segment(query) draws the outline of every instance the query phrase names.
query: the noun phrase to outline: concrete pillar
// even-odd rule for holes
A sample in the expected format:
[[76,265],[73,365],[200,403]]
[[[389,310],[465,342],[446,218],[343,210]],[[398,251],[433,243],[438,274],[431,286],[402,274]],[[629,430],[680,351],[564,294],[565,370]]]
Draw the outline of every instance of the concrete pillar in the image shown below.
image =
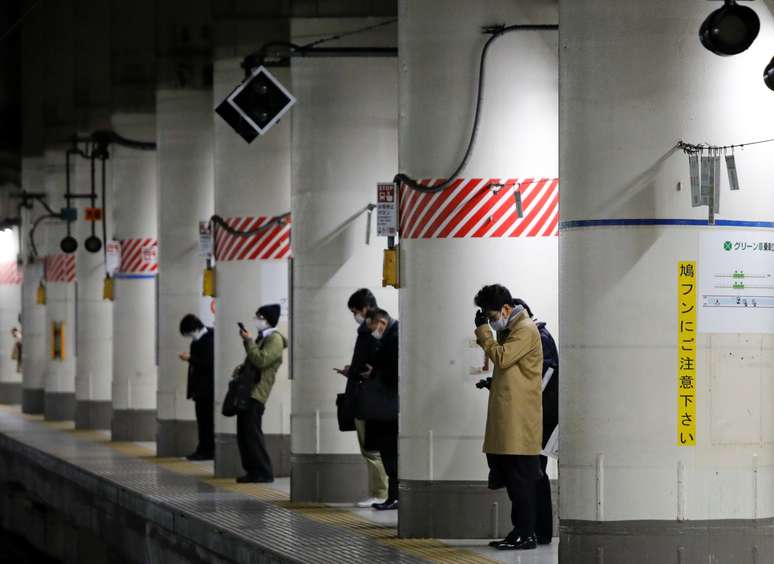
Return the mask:
[[[87,200],[75,200],[79,209],[79,220],[74,225],[74,232],[79,244],[77,252],[77,315],[78,319],[76,381],[76,405],[75,424],[77,429],[109,429],[111,420],[112,344],[113,323],[111,302],[103,300],[103,282],[105,275],[105,259],[102,221],[112,222],[109,197],[107,207],[102,200],[102,161],[95,161],[95,180],[98,197],[94,202]],[[74,0],[75,96],[78,131],[87,136],[94,131],[109,129],[111,81],[110,76],[110,3],[103,0]],[[91,190],[91,162],[79,156],[74,158],[74,191],[88,194]],[[94,224],[95,234],[103,241],[103,249],[97,253],[89,253],[84,246],[86,238],[92,235],[92,222],[86,222],[83,214],[86,207],[103,208],[103,220]],[[109,161],[106,165],[107,177],[110,173]],[[110,188],[110,179],[106,177],[106,188]]]
[[[181,362],[177,354],[188,349],[191,343],[180,335],[179,322],[186,313],[195,313],[207,325],[212,325],[214,316],[210,308],[212,298],[202,297],[202,273],[206,263],[200,254],[198,229],[199,221],[208,221],[213,212],[214,187],[213,168],[213,112],[212,87],[210,5],[208,1],[184,2],[185,10],[174,3],[159,8],[172,8],[170,16],[174,19],[174,33],[164,33],[164,42],[156,99],[159,184],[159,369],[157,451],[159,456],[183,456],[191,453],[197,448],[198,438],[193,402],[186,397],[188,364]],[[197,54],[207,53],[206,58]]]
[[[154,441],[156,434],[157,347],[157,311],[156,307],[158,255],[158,204],[157,159],[155,151],[112,145],[112,169],[114,212],[114,237],[121,241],[121,266],[115,280],[115,296],[113,316],[113,328],[112,439],[118,441]],[[151,142],[156,139],[156,121],[153,113],[127,113],[112,115],[113,128],[119,135],[132,140]]]
[[[42,213],[39,204],[34,211],[22,210],[22,255],[25,261],[23,273],[22,290],[22,312],[23,352],[22,371],[23,375],[22,410],[24,414],[42,414],[44,406],[44,389],[47,360],[46,341],[46,306],[37,303],[37,291],[44,275],[43,256],[34,259],[29,243],[29,231],[34,220]],[[45,187],[45,162],[43,158],[26,157],[22,161],[22,186],[30,192],[43,192]]]
[[[76,255],[63,253],[59,244],[66,234],[66,224],[58,219],[45,223],[38,233],[37,244],[45,241],[46,256],[44,267],[46,286],[46,346],[45,353],[48,359],[45,380],[44,417],[52,421],[73,420],[75,411],[75,335],[77,334],[75,308],[76,280]],[[65,147],[46,149],[46,198],[51,208],[58,211],[65,207],[66,176]]]
[[[478,135],[469,161],[450,191],[430,196],[407,190],[402,198],[401,263],[400,485],[399,535],[405,537],[476,538],[502,536],[510,530],[509,501],[504,492],[487,490],[488,468],[482,450],[488,395],[473,386],[482,376],[483,355],[473,336],[474,294],[485,284],[502,283],[531,306],[557,335],[557,111],[557,31],[507,33],[492,43],[486,63],[486,78]],[[417,179],[444,179],[457,167],[469,139],[476,102],[476,83],[482,48],[489,36],[482,34],[481,27],[494,24],[557,24],[557,3],[551,0],[470,2],[400,1],[400,170]],[[517,187],[522,194],[524,218],[518,219],[514,194]]]
[[[717,225],[707,225],[708,207],[691,207],[688,157],[674,148],[677,141],[726,145],[770,138],[774,106],[760,75],[774,51],[774,18],[766,4],[751,4],[761,18],[761,34],[749,50],[735,57],[721,58],[702,48],[696,32],[715,5],[697,0],[677,3],[661,0],[644,5],[634,0],[616,3],[615,11],[603,0],[583,0],[561,3],[561,107],[562,247],[560,258],[562,314],[560,456],[561,524],[560,560],[563,564],[600,562],[765,562],[774,558],[774,548],[767,534],[774,512],[774,476],[772,367],[774,362],[771,309],[744,307],[744,302],[766,304],[771,292],[747,277],[735,287],[722,276],[770,274],[772,262],[764,244],[772,241],[771,145],[758,145],[735,151],[741,191],[728,192],[724,165]],[[694,286],[678,284],[680,261],[695,261]],[[684,394],[694,397],[695,414],[688,426],[678,413]],[[680,332],[678,313],[691,310],[698,316]],[[682,447],[680,432],[688,428],[696,443]],[[685,371],[685,355],[695,358],[695,375]],[[708,295],[727,301],[731,307],[718,309]],[[749,254],[738,249],[749,241]]]
[[[79,220],[73,224],[74,234],[79,244],[76,256],[77,284],[77,355],[75,389],[76,396],[75,423],[77,429],[109,429],[112,415],[111,397],[113,340],[113,303],[103,299],[103,284],[105,273],[104,241],[102,250],[97,253],[88,252],[84,245],[86,238],[92,235],[92,223],[84,220],[84,208],[92,206],[90,200],[78,200]],[[92,162],[77,155],[74,159],[74,191],[85,194],[91,192]],[[103,208],[103,221],[107,221],[110,216],[110,210],[101,199],[101,161],[94,161],[95,186],[100,198],[95,201],[95,207]],[[95,234],[102,240],[102,222],[94,222]],[[106,186],[110,187],[109,168],[106,166]]]
[[[359,212],[376,198],[376,182],[391,180],[397,169],[397,59],[393,57],[363,57],[347,58],[299,58],[292,61],[292,91],[300,102],[292,111],[292,206],[294,221],[293,309],[292,452],[291,497],[294,501],[325,502],[351,502],[368,496],[366,471],[354,433],[341,433],[338,429],[335,401],[337,393],[343,392],[345,380],[332,371],[349,363],[357,329],[346,306],[349,295],[361,286],[373,289],[381,306],[397,317],[397,291],[381,289],[381,262],[383,242],[373,237],[370,245],[366,244],[366,215]],[[304,36],[309,41],[332,32],[364,27],[375,20],[352,19],[308,20],[293,20],[293,36]],[[351,36],[348,42],[329,46],[395,46],[396,28],[390,25],[372,34]]]
[[[155,439],[158,349],[157,289],[158,249],[158,175],[156,151],[114,143],[111,147],[112,173],[113,237],[121,241],[122,259],[114,288],[113,333],[112,440],[150,441]],[[112,85],[111,124],[114,131],[128,140],[153,143],[157,140],[155,111],[157,30],[156,26],[157,4],[154,0],[140,0],[130,3],[114,0],[111,4],[111,69]]]
[[19,232],[18,228],[9,228],[0,232],[0,403],[11,404],[20,404],[22,397],[22,375],[20,367],[16,360],[12,359],[12,352],[14,348],[14,340],[10,331],[15,327],[20,329],[21,295],[22,268],[17,263],[19,248],[18,240]]
[[[22,188],[27,191],[41,193],[45,191],[45,161],[43,156],[45,137],[43,104],[44,100],[43,75],[40,70],[44,66],[45,32],[44,28],[45,18],[44,11],[32,10],[20,30],[22,64],[20,65],[21,79],[22,161]],[[37,203],[35,209],[22,209],[22,254],[24,261],[24,279],[22,285],[22,322],[24,337],[22,411],[27,414],[43,414],[45,360],[45,306],[36,303],[36,292],[43,275],[42,259],[32,257],[28,238],[32,222],[44,211]],[[25,0],[22,7],[26,12],[33,4],[33,0]]]
[[[228,379],[234,368],[244,360],[245,354],[238,332],[237,322],[243,322],[249,329],[257,307],[266,303],[280,303],[283,310],[278,329],[288,336],[288,265],[290,226],[267,232],[267,237],[232,238],[222,230],[218,230],[217,272],[215,413],[216,431],[215,475],[222,478],[244,474],[236,443],[235,419],[220,416],[222,401],[228,388]],[[248,144],[218,116],[214,115],[214,134],[215,213],[237,226],[259,225],[267,219],[290,211],[290,124],[288,119],[283,120],[263,136]],[[287,476],[289,472],[290,446],[290,393],[288,354],[278,374],[263,419],[263,428],[276,476]],[[214,69],[214,105],[219,104],[242,80],[244,75],[240,65],[241,59],[228,54],[234,49],[219,48]],[[251,24],[251,42],[258,38],[268,41],[288,38],[288,19],[277,19]],[[287,86],[290,82],[288,69],[272,68],[272,73]],[[252,251],[244,253],[236,249]]]

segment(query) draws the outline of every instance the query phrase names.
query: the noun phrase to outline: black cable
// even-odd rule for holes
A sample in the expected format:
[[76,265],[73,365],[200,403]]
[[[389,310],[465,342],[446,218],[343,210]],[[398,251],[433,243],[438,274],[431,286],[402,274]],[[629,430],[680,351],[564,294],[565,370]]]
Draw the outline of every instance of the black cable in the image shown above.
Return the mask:
[[749,146],[774,142],[774,138],[737,144],[717,146],[708,144],[693,144],[682,141],[678,141],[676,147],[687,154],[699,154],[706,150],[725,150],[738,148],[742,148]]
[[[90,196],[91,206],[93,210],[96,206],[96,176],[95,157],[93,148],[89,153],[90,155],[90,170],[91,192]],[[96,236],[96,226],[95,221],[91,221],[91,236],[94,237]]]
[[[300,45],[286,41],[273,41],[265,44],[257,51],[252,53],[243,59],[241,66],[245,71],[245,77],[249,79],[252,69],[266,64],[266,58],[270,55],[269,50],[274,47],[287,47],[291,53],[298,51],[302,52],[310,50],[316,46],[327,42],[337,40],[345,37],[362,33],[378,28],[398,22],[397,18],[350,31],[339,33],[321,38],[306,44]],[[276,62],[281,64],[288,59],[284,57]]]
[[477,136],[483,96],[485,72],[485,64],[488,51],[493,42],[507,33],[518,31],[542,31],[557,30],[559,25],[545,24],[528,24],[522,25],[500,26],[485,28],[483,32],[492,34],[483,46],[480,60],[476,103],[473,124],[467,147],[461,161],[454,171],[441,184],[431,187],[421,185],[418,181],[403,173],[399,173],[394,177],[393,182],[399,185],[403,184],[421,193],[438,193],[448,189],[458,177],[469,161]]
[[41,222],[47,219],[61,219],[61,216],[56,214],[49,214],[38,217],[33,224],[32,228],[30,230],[30,243],[31,249],[35,258],[37,258],[39,255],[35,241],[35,232]]
[[103,211],[102,223],[103,231],[103,255],[105,262],[105,266],[107,263],[107,217],[106,184],[106,165],[107,155],[104,153],[101,154],[101,174],[102,194],[102,198],[101,202]]
[[267,223],[259,227],[245,231],[238,230],[232,227],[219,215],[213,215],[210,219],[210,223],[216,227],[224,230],[233,236],[244,237],[249,237],[263,232],[275,226],[287,224],[287,220],[291,215],[290,211],[285,213],[275,216]]
[[28,16],[43,0],[38,0],[15,22],[6,30],[0,38],[0,42],[6,39],[17,27],[23,23],[23,22]]

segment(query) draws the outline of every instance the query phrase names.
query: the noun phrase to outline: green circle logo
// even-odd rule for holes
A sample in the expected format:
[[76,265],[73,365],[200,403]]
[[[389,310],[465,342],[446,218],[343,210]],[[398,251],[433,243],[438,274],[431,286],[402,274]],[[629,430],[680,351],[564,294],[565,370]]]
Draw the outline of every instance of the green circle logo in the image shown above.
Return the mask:
[[723,247],[726,251],[730,251],[732,248],[732,244],[730,241],[726,241],[723,246]]

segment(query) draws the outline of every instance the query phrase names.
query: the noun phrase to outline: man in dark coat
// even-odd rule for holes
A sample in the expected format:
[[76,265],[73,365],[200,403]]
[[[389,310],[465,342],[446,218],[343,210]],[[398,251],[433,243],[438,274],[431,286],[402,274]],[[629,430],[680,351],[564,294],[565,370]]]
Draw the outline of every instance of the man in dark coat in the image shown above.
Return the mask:
[[356,503],[358,507],[369,508],[375,503],[382,503],[388,496],[388,479],[378,449],[368,450],[365,445],[366,428],[365,411],[362,407],[368,404],[368,389],[361,386],[363,379],[362,374],[367,371],[367,366],[372,362],[379,343],[371,334],[366,318],[369,312],[378,308],[376,299],[372,292],[366,288],[361,288],[350,296],[347,306],[358,326],[357,335],[352,358],[350,364],[337,372],[348,378],[345,391],[354,408],[354,412],[358,443],[368,470],[368,497]]
[[205,327],[199,318],[192,314],[188,314],[180,321],[180,333],[185,337],[191,339],[189,352],[179,354],[180,359],[188,363],[187,399],[194,400],[198,432],[198,446],[194,453],[188,456],[188,460],[211,460],[214,456],[214,332],[212,328]]
[[[545,451],[546,446],[553,433],[557,431],[558,421],[558,399],[559,357],[556,343],[547,328],[545,322],[538,321],[527,304],[522,299],[515,299],[515,304],[522,305],[536,324],[540,335],[543,353],[543,390],[542,394],[543,416],[543,434],[542,445]],[[550,544],[553,536],[553,520],[550,481],[546,472],[548,458],[544,455],[540,455],[542,475],[537,484],[537,495],[536,536],[539,544]]]
[[363,374],[365,381],[364,385],[378,391],[380,395],[368,407],[366,423],[366,449],[377,448],[389,481],[387,499],[381,503],[374,503],[373,508],[379,510],[398,510],[398,418],[399,326],[398,321],[392,318],[385,310],[375,309],[367,314],[367,323],[373,337],[380,343],[371,363]]

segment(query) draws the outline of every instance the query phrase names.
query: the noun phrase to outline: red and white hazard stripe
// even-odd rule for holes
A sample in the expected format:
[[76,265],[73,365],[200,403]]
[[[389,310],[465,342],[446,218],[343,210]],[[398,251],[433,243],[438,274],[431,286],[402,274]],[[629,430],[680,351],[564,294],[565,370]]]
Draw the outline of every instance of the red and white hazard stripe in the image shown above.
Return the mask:
[[[215,257],[217,261],[273,260],[284,259],[290,255],[290,247],[291,227],[289,219],[286,223],[271,227],[255,235],[244,237],[230,234],[222,228],[216,228],[215,243]],[[249,231],[267,224],[272,221],[272,217],[238,217],[226,219],[227,224],[234,229],[241,231]]]
[[158,266],[157,254],[158,250],[158,240],[151,238],[137,238],[135,239],[125,239],[121,241],[121,263],[119,271],[120,274],[157,274]]
[[45,257],[45,278],[47,282],[54,282],[71,283],[76,281],[76,258],[74,254],[56,254]]
[[16,261],[7,261],[9,262],[0,263],[0,285],[18,285],[22,283],[23,276],[22,275],[22,270],[18,265]]
[[[558,235],[559,207],[558,179],[545,178],[537,179],[530,178],[501,180],[496,178],[486,179],[475,178],[471,179],[457,179],[444,191],[434,194],[424,194],[404,186],[401,195],[401,239],[455,238],[553,237]],[[523,217],[519,219],[515,200],[515,190],[521,192]],[[443,180],[422,180],[424,186],[440,184]]]

